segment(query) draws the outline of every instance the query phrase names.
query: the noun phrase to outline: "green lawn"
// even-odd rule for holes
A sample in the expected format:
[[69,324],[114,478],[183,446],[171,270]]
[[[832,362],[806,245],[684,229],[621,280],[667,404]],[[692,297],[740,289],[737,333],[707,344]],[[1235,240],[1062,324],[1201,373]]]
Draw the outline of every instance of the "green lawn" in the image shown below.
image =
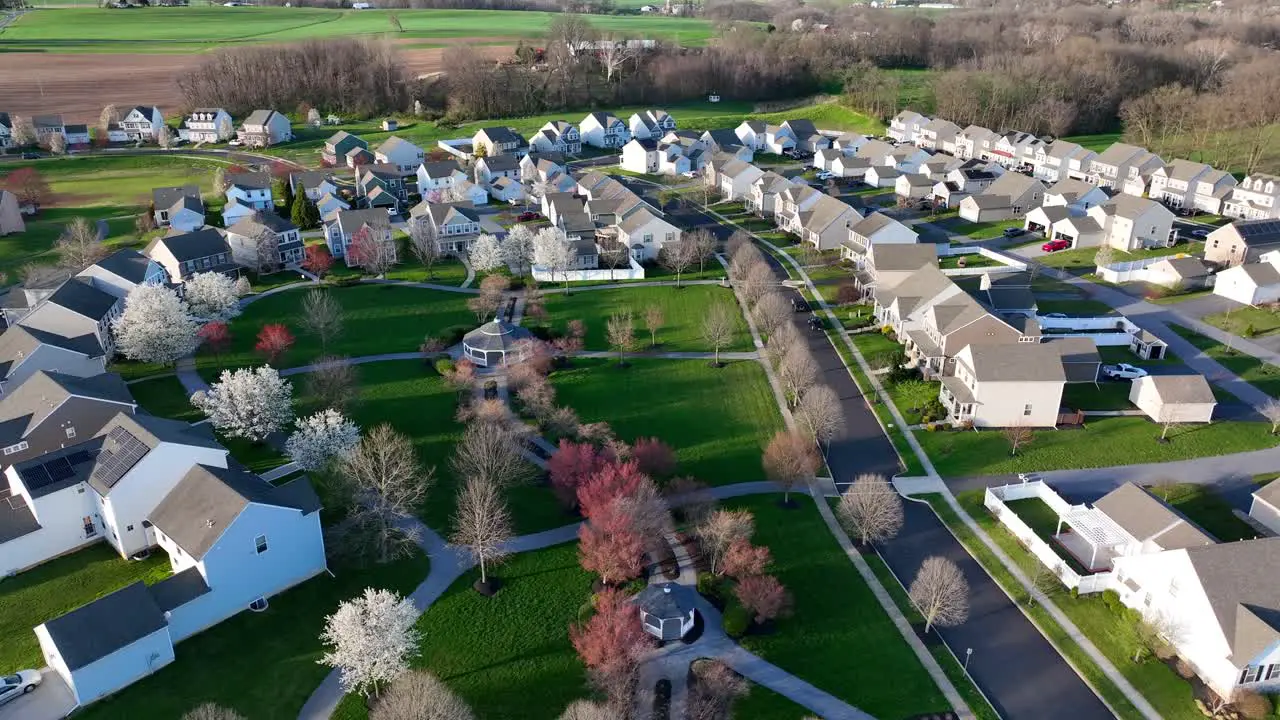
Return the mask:
[[1004,236],[1004,230],[1008,228],[1022,228],[1024,224],[1023,219],[1012,219],[974,223],[961,218],[957,217],[945,217],[934,221],[933,224],[956,233],[962,234],[974,239],[992,239]]
[[738,700],[733,707],[734,717],[755,720],[806,720],[814,716],[805,708],[763,686],[750,683],[750,689],[747,696]]
[[[466,267],[461,261],[451,258],[445,258],[435,264],[429,276],[425,267],[407,252],[402,252],[399,256],[404,260],[386,274],[387,279],[415,282],[426,282],[434,284],[452,286],[461,286],[467,276]],[[474,283],[478,285],[479,277]]]
[[1222,542],[1231,542],[1259,537],[1258,533],[1250,525],[1234,515],[1230,504],[1210,487],[1193,484],[1174,484],[1169,486],[1158,486],[1150,488],[1153,493],[1181,512],[1207,532]]
[[194,422],[203,418],[203,414],[191,405],[188,395],[176,375],[129,384],[129,389],[134,398],[143,409],[156,416],[189,422]]
[[[782,509],[775,497],[764,496],[727,502],[727,507],[750,510],[755,516],[755,543],[768,546],[773,556],[775,576],[792,593],[794,610],[791,616],[777,621],[773,633],[745,636],[740,643],[752,652],[876,717],[907,717],[950,709],[948,703],[824,524],[809,497],[798,496],[799,509]],[[874,662],[853,662],[853,658],[874,658]]]
[[124,560],[108,544],[100,543],[70,555],[58,558],[15,576],[0,580],[0,632],[6,640],[0,644],[0,674],[22,669],[43,667],[45,663],[32,628],[139,580],[152,584],[171,575],[167,556],[161,553],[139,562]]
[[1062,561],[1074,571],[1082,575],[1088,574],[1088,569],[1053,539],[1058,530],[1059,516],[1042,500],[1035,497],[1018,500],[1006,501],[1006,505],[1035,532],[1038,537],[1048,544]]
[[407,596],[427,575],[430,562],[422,555],[385,565],[361,569],[333,566],[334,578],[324,573],[270,600],[270,607],[262,613],[243,612],[177,645],[175,663],[110,697],[95,703],[76,716],[88,720],[133,720],[137,718],[176,718],[203,702],[215,702],[256,720],[294,720],[302,706],[330,669],[317,663],[324,650],[319,638],[325,616],[332,613],[340,602],[360,593],[366,587],[386,588]]
[[583,422],[607,421],[623,440],[631,441],[642,436],[658,437],[676,449],[680,475],[691,475],[713,485],[764,479],[760,456],[771,437],[784,426],[762,367],[754,361],[737,361],[717,369],[700,360],[633,360],[628,368],[617,368],[612,361],[577,359],[572,368],[554,372],[551,379],[557,391],[558,402],[576,410]]
[[882,332],[866,332],[852,335],[851,339],[860,352],[875,369],[877,364],[874,360],[900,350],[901,346]]
[[711,348],[701,337],[701,329],[706,310],[712,303],[719,302],[728,305],[735,322],[734,342],[721,350],[752,350],[753,346],[747,326],[731,290],[714,285],[694,285],[680,288],[665,286],[572,292],[568,295],[548,289],[546,304],[547,318],[544,322],[557,331],[563,331],[570,320],[582,320],[586,326],[585,350],[611,350],[606,337],[606,325],[612,313],[627,310],[632,312],[635,331],[635,351],[650,351],[650,337],[644,326],[644,313],[649,306],[657,306],[663,310],[665,324],[658,334],[658,351],[681,351],[710,352]]
[[[1054,602],[1132,684],[1139,690],[1165,720],[1194,720],[1202,717],[1192,702],[1190,685],[1165,664],[1154,660],[1137,664],[1132,661],[1136,642],[1130,622],[1103,606],[1100,593],[1072,598],[1067,592],[1057,591],[1050,595]],[[957,498],[964,509],[1025,572],[1033,572],[1038,563],[1018,542],[983,506],[983,491],[960,493]],[[943,519],[1000,583],[1010,587],[1011,578],[1002,566],[992,571],[998,561],[984,547],[980,548],[968,530],[959,525],[959,520],[941,499],[931,499],[931,503]],[[1110,683],[1094,676],[1098,668],[1090,661],[1084,660],[1091,683],[1104,683],[1104,695],[1113,707],[1122,702],[1126,719],[1140,717],[1128,702],[1113,696],[1116,690]],[[1078,648],[1072,648],[1071,660],[1080,667],[1082,662]],[[1040,609],[1031,611],[1037,622],[1043,626],[1045,613]],[[1055,636],[1061,631],[1054,624]]]
[[[1086,269],[1091,273],[1097,266],[1095,260],[1098,248],[1094,247],[1085,247],[1052,252],[1036,259],[1044,265],[1068,270],[1075,269]],[[1132,252],[1114,251],[1114,262],[1129,261],[1178,254],[1203,254],[1204,242],[1184,242],[1169,248],[1164,247],[1140,250]],[[1035,244],[1042,244],[1038,239]]]
[[1218,313],[1201,318],[1204,322],[1231,333],[1245,338],[1271,334],[1280,328],[1280,313],[1271,308],[1244,306],[1225,313]]
[[1129,381],[1117,382],[1101,381],[1097,383],[1069,383],[1064,386],[1062,404],[1066,407],[1078,410],[1095,410],[1099,411],[1124,410],[1134,408],[1128,397],[1131,386]]
[[968,268],[1002,266],[1004,264],[996,260],[977,253],[957,255],[940,258],[938,266],[942,269],[947,269]]
[[1259,389],[1274,397],[1280,397],[1280,369],[1243,352],[1228,347],[1213,339],[1176,324],[1169,323],[1171,329],[1225,368]]
[[[376,354],[416,351],[427,334],[435,335],[452,326],[472,327],[478,325],[473,314],[464,307],[467,295],[425,289],[384,285],[359,285],[354,287],[325,289],[340,302],[344,312],[344,333],[329,344],[328,353],[353,357]],[[251,304],[229,324],[233,338],[229,350],[217,357],[205,350],[197,356],[197,364],[202,376],[211,381],[216,379],[222,368],[261,365],[265,360],[253,350],[258,332],[266,323],[284,323],[296,338],[295,346],[274,364],[281,368],[301,366],[321,356],[320,341],[301,327],[301,303],[309,290],[301,287],[266,297]]]
[[1230,454],[1275,446],[1276,441],[1266,423],[1223,421],[1205,425],[1189,425],[1170,430],[1167,445],[1156,442],[1162,431],[1159,426],[1142,417],[1101,417],[1089,419],[1084,429],[1035,430],[1033,442],[1019,449],[1017,456],[1010,456],[1008,442],[998,430],[916,433],[917,438],[942,476],[957,477],[1062,469],[1074,469],[1170,461],[1200,457]]

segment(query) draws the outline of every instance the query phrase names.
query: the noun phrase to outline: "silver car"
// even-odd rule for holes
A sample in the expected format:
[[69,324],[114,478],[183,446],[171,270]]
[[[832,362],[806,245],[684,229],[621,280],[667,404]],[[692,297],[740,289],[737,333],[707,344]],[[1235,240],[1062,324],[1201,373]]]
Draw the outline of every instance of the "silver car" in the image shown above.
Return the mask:
[[11,675],[0,677],[0,706],[22,695],[31,692],[41,683],[42,679],[41,673],[35,670],[23,670]]

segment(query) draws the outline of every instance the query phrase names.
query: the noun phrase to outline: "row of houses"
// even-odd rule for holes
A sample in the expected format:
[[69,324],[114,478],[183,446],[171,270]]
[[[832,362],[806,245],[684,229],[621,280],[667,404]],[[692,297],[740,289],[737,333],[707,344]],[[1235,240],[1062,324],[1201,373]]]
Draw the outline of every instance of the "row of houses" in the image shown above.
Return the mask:
[[[264,147],[292,140],[292,126],[287,116],[273,110],[258,110],[248,115],[237,129],[228,111],[220,108],[201,108],[193,111],[181,121],[176,134],[179,139],[196,143],[225,143],[234,137],[245,146]],[[114,143],[154,143],[167,122],[157,106],[139,106],[129,107],[117,122],[111,123],[106,130],[106,141]],[[61,114],[33,115],[31,120],[38,144],[47,145],[53,135],[62,135],[70,148],[88,147],[92,139],[89,126],[85,124],[67,124]],[[13,119],[8,112],[0,112],[0,151],[13,147]]]

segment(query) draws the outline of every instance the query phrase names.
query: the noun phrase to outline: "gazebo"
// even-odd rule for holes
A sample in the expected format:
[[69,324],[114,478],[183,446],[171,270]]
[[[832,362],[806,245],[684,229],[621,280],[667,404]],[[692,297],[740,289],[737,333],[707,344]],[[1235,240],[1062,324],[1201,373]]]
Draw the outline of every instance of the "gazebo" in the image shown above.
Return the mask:
[[639,609],[643,629],[660,640],[669,641],[682,639],[693,627],[694,623],[695,602],[694,593],[690,588],[674,583],[650,584],[637,595],[634,601]]
[[533,339],[532,332],[522,327],[495,319],[464,335],[462,343],[464,355],[477,365],[483,367],[499,366],[523,360],[524,349],[520,341]]

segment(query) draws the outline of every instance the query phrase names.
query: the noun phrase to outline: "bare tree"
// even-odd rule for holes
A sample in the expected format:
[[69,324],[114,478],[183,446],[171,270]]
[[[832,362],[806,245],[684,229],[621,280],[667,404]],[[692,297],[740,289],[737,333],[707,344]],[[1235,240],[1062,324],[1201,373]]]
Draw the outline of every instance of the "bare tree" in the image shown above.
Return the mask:
[[1162,427],[1162,431],[1158,440],[1162,443],[1168,442],[1168,435],[1171,430],[1181,425],[1182,421],[1178,413],[1177,407],[1172,404],[1165,404],[1158,414],[1157,420]]
[[749,511],[716,510],[695,527],[694,533],[698,536],[703,551],[707,556],[712,574],[719,573],[721,562],[731,546],[738,540],[749,540],[754,531],[754,519]]
[[423,470],[410,440],[385,423],[372,428],[354,449],[340,460],[339,473],[351,484],[355,502],[344,528],[358,545],[356,552],[366,551],[382,563],[411,554],[415,551],[419,532],[416,525],[408,524],[426,497],[428,489],[434,480],[434,468]]
[[830,386],[818,384],[809,389],[803,396],[795,417],[819,445],[828,445],[833,437],[845,427],[845,417],[838,395]]
[[449,541],[456,546],[464,547],[477,562],[481,573],[479,589],[483,592],[492,592],[487,576],[487,566],[500,562],[508,553],[507,544],[513,534],[511,517],[498,483],[478,476],[473,476],[468,479],[459,494],[453,524],[455,530]]
[[816,383],[819,368],[807,344],[801,343],[795,343],[790,347],[779,365],[779,375],[784,385],[791,394],[791,402],[793,406],[800,400],[806,391]]
[[762,260],[761,262],[751,265],[742,280],[737,283],[744,298],[748,304],[754,305],[756,301],[772,288],[778,285],[778,281],[770,267]]
[[1280,427],[1280,399],[1270,398],[1259,408],[1260,413],[1271,423],[1271,434],[1275,435]]
[[214,703],[204,703],[194,708],[183,715],[181,720],[246,720],[243,716],[233,710],[220,706]]
[[78,272],[104,258],[107,252],[101,241],[97,228],[88,220],[80,216],[71,220],[57,240],[56,249],[59,256],[59,265],[72,272]]
[[734,319],[727,303],[714,303],[707,310],[704,316],[701,331],[703,340],[712,347],[715,354],[714,367],[720,367],[719,353],[722,348],[732,342],[734,331]]
[[1101,245],[1095,254],[1094,259],[1095,265],[1100,268],[1110,266],[1114,261],[1114,249],[1109,245]]
[[678,242],[663,244],[659,256],[659,262],[669,270],[677,274],[677,287],[681,287],[682,273],[697,261],[695,244],[687,237],[682,237]]
[[358,397],[359,391],[354,370],[345,357],[323,356],[314,362],[314,368],[307,376],[307,388],[310,395],[321,400],[324,406],[342,410],[350,407]]
[[787,323],[779,326],[767,339],[765,349],[766,357],[775,365],[780,364],[789,350],[798,343],[802,343],[803,339],[793,323]]
[[461,440],[457,443],[451,463],[455,476],[466,478],[477,478],[500,487],[507,487],[528,481],[530,474],[530,466],[520,452],[524,438],[512,430],[504,423],[477,421],[468,425]]
[[1002,429],[1002,433],[1009,444],[1011,449],[1010,455],[1016,455],[1018,450],[1023,446],[1030,443],[1034,438],[1034,432],[1031,427],[1020,421],[1014,422],[1014,424]]
[[764,295],[756,302],[752,311],[752,315],[760,331],[768,337],[782,324],[790,324],[790,319],[793,313],[790,303],[779,292],[771,291]]
[[656,333],[665,325],[665,316],[662,307],[658,305],[651,305],[646,307],[643,316],[645,328],[651,335],[651,348],[656,346]]
[[464,700],[434,675],[424,670],[415,670],[404,674],[392,681],[388,688],[375,700],[369,711],[369,720],[474,720],[474,714]]
[[64,133],[56,131],[48,135],[47,143],[50,153],[54,155],[62,155],[66,154],[67,148],[67,138]]
[[777,433],[766,448],[762,461],[766,476],[784,489],[784,502],[789,502],[789,493],[794,487],[815,477],[821,461],[810,439],[796,432],[783,430]]
[[708,231],[702,230],[694,232],[689,238],[693,247],[694,254],[699,264],[699,273],[704,272],[706,263],[709,260],[714,256],[718,243],[714,235]]
[[344,328],[342,307],[328,291],[317,289],[309,290],[303,300],[300,324],[320,341],[322,354],[326,352],[329,342],[340,335]]
[[967,620],[969,605],[969,587],[960,570],[951,560],[938,556],[931,556],[925,559],[909,589],[910,598],[925,620],[925,633],[935,625],[942,627],[951,627]]
[[706,484],[692,477],[677,477],[665,484],[665,491],[668,498],[668,505],[686,522],[696,526],[705,520],[714,509],[717,502]]
[[434,265],[441,259],[442,255],[434,227],[429,221],[424,219],[416,222],[411,222],[409,226],[409,245],[411,253],[423,266],[426,271],[428,280],[434,279]]
[[902,499],[894,488],[881,474],[861,474],[841,496],[837,511],[842,524],[864,544],[884,541],[895,537],[903,525],[904,517]]
[[749,689],[747,681],[719,660],[699,660],[692,665],[693,681],[689,689],[686,716],[686,720],[731,720],[734,701],[746,695]]
[[613,84],[616,79],[620,80],[621,70],[629,63],[634,63],[638,60],[640,51],[639,46],[629,38],[607,34],[601,41],[596,56],[602,68],[605,72],[607,83]]
[[749,236],[743,243],[733,247],[734,237],[738,237],[737,232],[729,241],[731,249],[729,272],[730,279],[735,283],[740,283],[745,279],[752,268],[757,265],[767,265],[763,255],[757,246],[750,242]]
[[634,344],[634,324],[632,314],[629,308],[612,313],[606,325],[606,336],[609,343],[617,352],[619,366],[624,365],[624,353],[630,351]]

